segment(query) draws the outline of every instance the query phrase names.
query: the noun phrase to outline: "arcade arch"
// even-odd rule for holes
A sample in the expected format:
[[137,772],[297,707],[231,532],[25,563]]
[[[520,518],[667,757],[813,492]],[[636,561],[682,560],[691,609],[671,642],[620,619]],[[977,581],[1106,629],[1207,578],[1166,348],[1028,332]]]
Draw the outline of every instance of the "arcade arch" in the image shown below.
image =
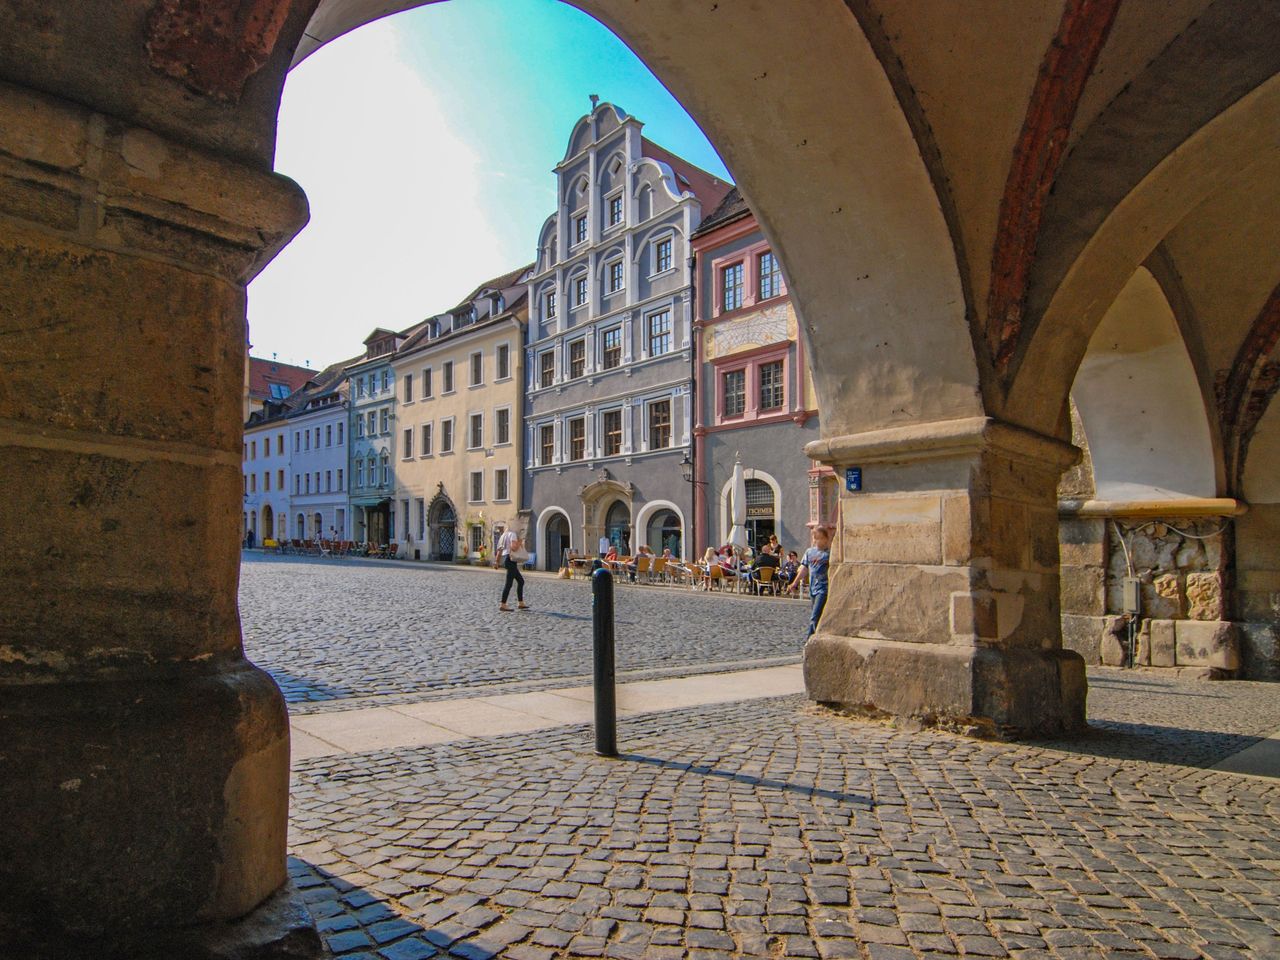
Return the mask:
[[[1138,268],[1163,243],[1182,277],[1231,402],[1221,411],[1227,493],[1260,488],[1275,448],[1270,393],[1278,328],[1264,306],[1275,287],[1272,224],[1280,12],[1264,0],[1189,1],[1175,17],[1157,5],[1061,1],[1034,5],[996,28],[949,5],[837,0],[755,5],[749,19],[677,0],[577,0],[646,60],[716,143],[786,269],[822,411],[823,438],[809,452],[834,467],[861,466],[864,490],[844,497],[831,597],[805,661],[811,698],[905,714],[964,717],[997,730],[1072,732],[1083,723],[1084,667],[1059,647],[1056,481],[1077,454],[1062,438],[1069,390],[1096,328]],[[278,688],[242,657],[235,604],[237,483],[227,483],[241,457],[244,285],[306,222],[306,200],[296,185],[270,173],[279,94],[289,65],[340,33],[413,0],[259,4],[250,18],[226,0],[154,5],[152,17],[120,4],[87,22],[73,0],[15,0],[0,15],[0,145],[7,202],[0,224],[0,277],[20,326],[0,416],[32,465],[3,492],[31,525],[2,552],[5,614],[17,646],[2,664],[8,705],[0,779],[16,819],[0,841],[0,862],[24,864],[27,899],[3,905],[5,931],[142,931],[240,917],[283,884],[288,787],[288,725]],[[1265,510],[1252,509],[1241,523],[1242,595],[1261,618],[1280,568]],[[109,558],[141,555],[159,516],[172,552],[122,585]],[[94,728],[110,725],[120,749],[103,756],[65,690],[99,687]],[[67,795],[61,770],[101,768],[102,791]],[[74,503],[87,497],[113,525],[85,539]],[[1233,293],[1212,280],[1238,236],[1232,267],[1250,279]],[[990,311],[992,275],[1026,278],[1003,307]],[[630,491],[584,503],[584,529],[597,534],[606,508]],[[1233,202],[1245,213],[1231,233],[1202,228]],[[210,522],[184,527],[196,487]],[[139,824],[104,855],[101,835]],[[97,480],[71,491],[66,480],[81,470]],[[101,636],[112,637],[110,664],[99,662]],[[146,798],[147,809],[126,808],[119,798]],[[159,337],[156,317],[180,318]],[[57,558],[31,546],[65,544]]]

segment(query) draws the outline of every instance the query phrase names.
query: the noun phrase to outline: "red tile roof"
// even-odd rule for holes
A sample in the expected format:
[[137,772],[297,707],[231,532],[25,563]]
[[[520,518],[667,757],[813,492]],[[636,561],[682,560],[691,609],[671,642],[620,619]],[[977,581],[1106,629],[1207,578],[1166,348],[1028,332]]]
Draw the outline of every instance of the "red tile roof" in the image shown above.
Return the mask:
[[251,398],[261,400],[272,399],[271,384],[282,384],[288,387],[288,392],[292,393],[317,376],[318,371],[308,368],[291,365],[272,360],[251,357],[249,363],[249,393]]
[[731,188],[733,184],[699,168],[646,138],[642,138],[642,155],[667,164],[671,167],[679,179],[678,187],[682,190],[689,190],[699,199],[704,214],[718,207]]

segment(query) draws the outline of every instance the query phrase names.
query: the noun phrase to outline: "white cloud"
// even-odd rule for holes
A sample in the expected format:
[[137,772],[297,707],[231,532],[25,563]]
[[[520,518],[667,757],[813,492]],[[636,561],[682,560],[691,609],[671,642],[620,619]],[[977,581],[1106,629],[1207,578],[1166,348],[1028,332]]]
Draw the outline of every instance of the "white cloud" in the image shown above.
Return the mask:
[[[460,132],[451,129],[437,97],[405,61],[394,22],[385,19],[362,28],[328,45],[297,67],[288,80],[281,106],[276,169],[298,181],[311,201],[311,222],[250,286],[249,301],[250,333],[256,356],[279,352],[280,359],[319,367],[358,353],[365,335],[376,325],[398,329],[450,306],[481,281],[519,264],[526,253],[520,237],[500,236],[484,218],[485,163]],[[481,126],[471,134],[481,140],[488,135]]]

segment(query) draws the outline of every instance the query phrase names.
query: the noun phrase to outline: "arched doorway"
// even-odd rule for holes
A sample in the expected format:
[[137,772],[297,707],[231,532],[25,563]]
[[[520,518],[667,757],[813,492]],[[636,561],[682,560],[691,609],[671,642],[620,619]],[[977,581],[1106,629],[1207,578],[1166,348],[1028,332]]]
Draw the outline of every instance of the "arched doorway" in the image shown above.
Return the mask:
[[611,505],[605,515],[604,535],[617,550],[620,555],[628,555],[631,551],[631,532],[630,528],[631,518],[630,509],[625,502],[618,500]]
[[301,513],[296,515],[295,527],[297,539],[302,540],[306,539],[305,516]]
[[453,561],[457,554],[457,514],[451,502],[446,497],[438,497],[429,512],[428,517],[431,546],[430,556],[434,559],[444,561]]
[[275,527],[273,511],[271,505],[264,505],[262,509],[262,516],[261,529],[263,539],[272,537]]
[[654,514],[648,522],[646,532],[646,541],[649,547],[659,554],[669,549],[676,558],[682,557],[683,535],[681,521],[673,510],[663,509]]
[[321,512],[315,512],[312,518],[312,535],[314,539],[320,539],[325,536],[325,532],[323,528],[323,518]]
[[571,549],[571,533],[568,518],[563,512],[556,509],[546,523],[542,563],[542,569],[553,572],[560,569],[564,555]]

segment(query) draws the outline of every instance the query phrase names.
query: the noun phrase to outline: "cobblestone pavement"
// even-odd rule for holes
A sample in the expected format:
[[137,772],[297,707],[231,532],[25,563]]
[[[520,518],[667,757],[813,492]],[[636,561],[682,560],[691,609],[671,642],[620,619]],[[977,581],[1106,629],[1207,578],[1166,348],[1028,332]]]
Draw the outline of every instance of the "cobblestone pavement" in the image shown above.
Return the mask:
[[1268,684],[1190,683],[1106,670],[1092,672],[1093,735],[1071,744],[1001,744],[835,716],[793,697],[679,711],[622,720],[618,761],[594,757],[585,727],[296,764],[291,869],[332,949],[345,959],[622,957],[626,958],[849,957],[877,960],[936,957],[1098,958],[1279,957],[1280,949],[1280,784],[1200,768],[1280,727],[1280,698]]
[[[274,676],[295,714],[317,709],[342,709],[450,696],[492,694],[494,685],[559,686],[591,675],[591,594],[589,582],[527,576],[526,597],[534,610],[524,613],[498,613],[502,579],[497,571],[451,570],[447,567],[247,556],[241,568],[241,614],[247,656]],[[622,676],[713,671],[761,663],[794,662],[803,648],[808,602],[699,593],[681,588],[636,588],[617,587],[617,667]]]
[[[497,572],[355,561],[325,561],[246,554],[241,570],[240,601],[246,651],[250,659],[273,674],[295,713],[491,693],[496,685],[562,686],[591,674],[591,595],[588,583],[529,576],[526,593],[533,612],[503,614],[496,610],[503,580]],[[655,676],[737,668],[749,664],[793,662],[802,650],[808,614],[808,602],[701,594],[681,588],[619,587],[616,592],[617,666],[620,675]]]

